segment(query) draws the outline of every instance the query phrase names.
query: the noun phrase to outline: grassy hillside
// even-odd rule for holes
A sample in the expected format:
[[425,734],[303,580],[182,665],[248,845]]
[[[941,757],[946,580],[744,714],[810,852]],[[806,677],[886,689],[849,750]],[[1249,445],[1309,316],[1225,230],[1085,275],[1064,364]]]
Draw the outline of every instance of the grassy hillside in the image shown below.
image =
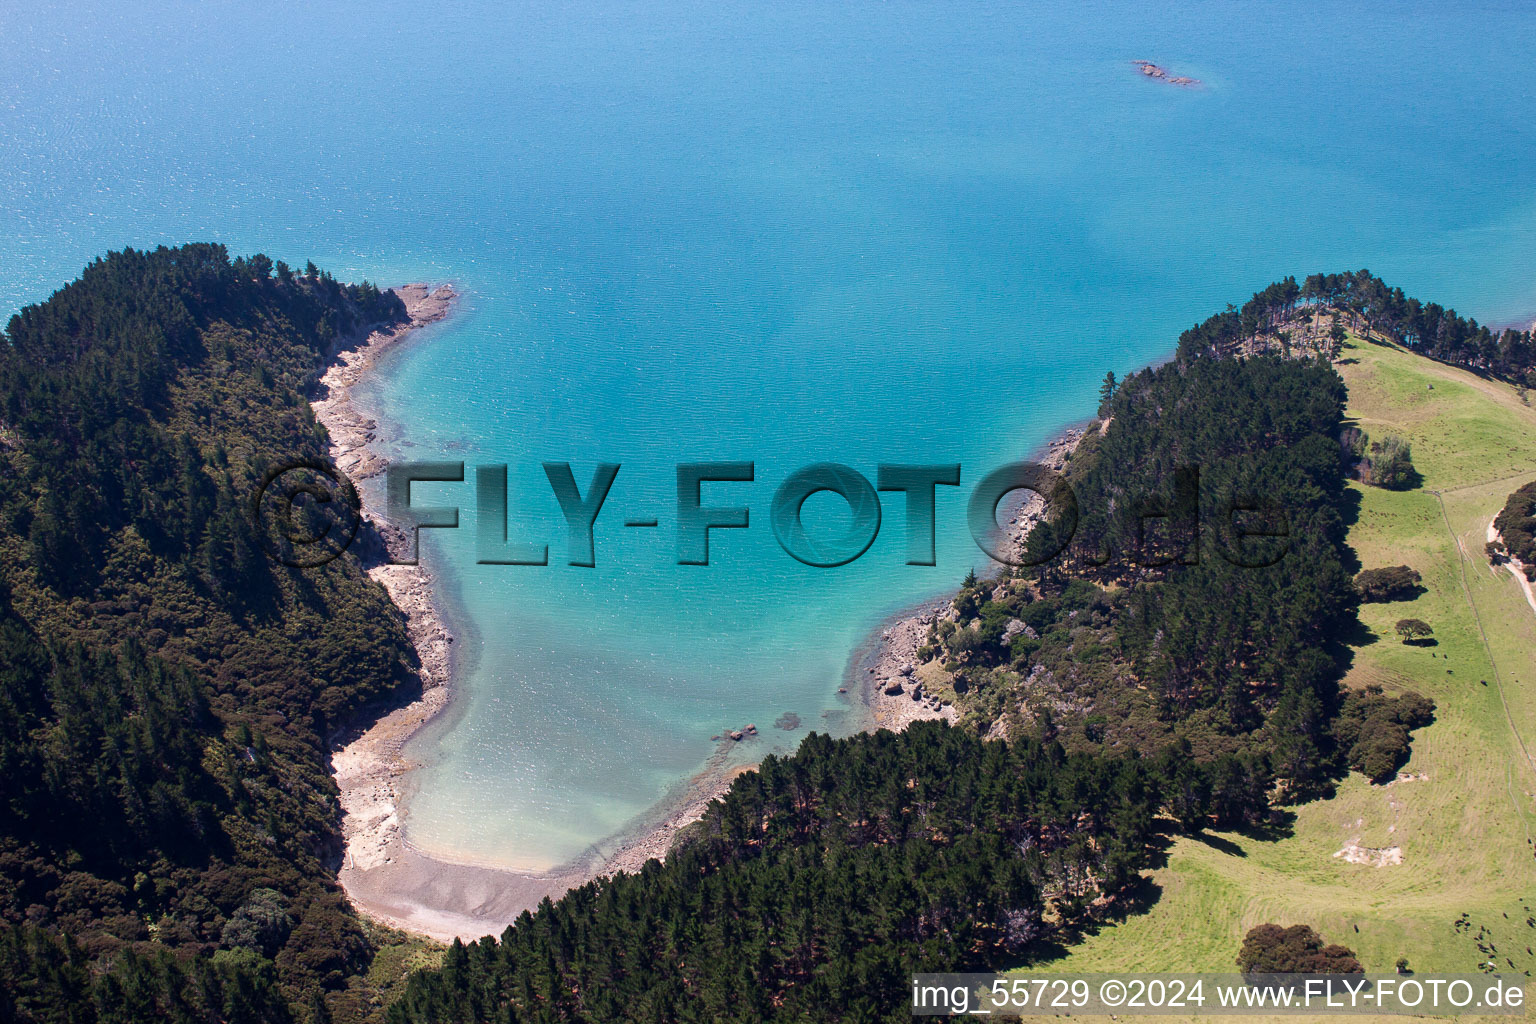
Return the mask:
[[[1245,930],[1260,922],[1311,923],[1328,938],[1352,946],[1369,972],[1390,972],[1397,957],[1407,955],[1416,971],[1474,971],[1483,960],[1471,935],[1451,925],[1463,913],[1492,932],[1501,970],[1536,971],[1536,930],[1525,923],[1536,902],[1536,762],[1536,618],[1510,574],[1491,570],[1483,553],[1487,525],[1512,490],[1536,476],[1536,413],[1514,388],[1413,354],[1392,344],[1351,337],[1338,367],[1349,389],[1348,414],[1373,436],[1394,432],[1410,441],[1423,487],[1399,493],[1351,484],[1361,497],[1359,515],[1348,535],[1363,568],[1406,563],[1422,573],[1424,593],[1412,601],[1363,605],[1360,617],[1369,630],[1354,638],[1347,686],[1381,685],[1390,693],[1412,688],[1436,700],[1436,723],[1416,733],[1406,779],[1382,788],[1350,775],[1333,798],[1298,807],[1291,837],[1270,843],[1235,834],[1179,839],[1152,878],[1159,897],[1147,911],[1089,938],[1047,968],[1053,972],[1112,970],[1230,970]],[[1432,623],[1439,643],[1432,647],[1405,647],[1391,630],[1397,619],[1412,616]],[[1401,848],[1403,863],[1377,867],[1333,856],[1351,841],[1368,848]]]

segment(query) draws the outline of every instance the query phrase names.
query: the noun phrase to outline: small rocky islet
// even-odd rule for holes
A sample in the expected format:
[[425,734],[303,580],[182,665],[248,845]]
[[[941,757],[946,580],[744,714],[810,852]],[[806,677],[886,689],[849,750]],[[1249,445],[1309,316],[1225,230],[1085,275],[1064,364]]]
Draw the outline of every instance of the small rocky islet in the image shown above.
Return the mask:
[[1172,85],[1188,88],[1201,85],[1200,80],[1191,77],[1171,75],[1168,69],[1152,61],[1143,59],[1137,59],[1132,62],[1144,76],[1162,81]]

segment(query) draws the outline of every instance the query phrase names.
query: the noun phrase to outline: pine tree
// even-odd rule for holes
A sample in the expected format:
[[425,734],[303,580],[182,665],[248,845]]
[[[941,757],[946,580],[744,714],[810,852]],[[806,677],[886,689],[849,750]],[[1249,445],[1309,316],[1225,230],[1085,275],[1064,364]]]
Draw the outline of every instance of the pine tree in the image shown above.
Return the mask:
[[1102,414],[1118,390],[1116,375],[1112,370],[1107,372],[1101,385],[1099,393],[1100,401],[1099,406]]
[[1325,720],[1324,710],[1315,692],[1303,685],[1291,685],[1286,688],[1267,723],[1272,739],[1276,774],[1289,783],[1294,792],[1308,792],[1320,778],[1324,767],[1322,744]]

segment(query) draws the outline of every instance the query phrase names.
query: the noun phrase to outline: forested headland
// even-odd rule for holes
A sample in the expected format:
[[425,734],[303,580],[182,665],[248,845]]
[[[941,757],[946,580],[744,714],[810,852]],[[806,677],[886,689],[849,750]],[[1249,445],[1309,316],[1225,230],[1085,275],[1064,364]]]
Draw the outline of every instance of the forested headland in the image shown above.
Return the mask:
[[337,341],[404,315],[397,296],[258,258],[231,260],[221,245],[113,253],[87,267],[80,279],[11,318],[0,347],[0,673],[0,777],[4,777],[0,853],[0,1020],[282,1020],[346,984],[370,963],[371,945],[335,882],[340,814],[327,766],[328,736],[368,708],[411,690],[414,658],[399,613],[351,557],[300,573],[268,559],[249,501],[268,465],[285,458],[325,459],[327,440],[308,408],[305,391]]
[[1536,332],[1511,328],[1493,329],[1436,303],[1410,297],[1365,270],[1309,276],[1300,285],[1290,276],[1254,294],[1241,308],[1234,305],[1183,333],[1178,346],[1181,357],[1203,352],[1223,354],[1258,351],[1301,352],[1334,356],[1349,331],[1361,336],[1376,335],[1402,345],[1421,355],[1527,387],[1536,386]]
[[1187,827],[1262,825],[1276,796],[1292,801],[1323,793],[1345,766],[1371,763],[1373,777],[1390,778],[1408,754],[1407,731],[1430,721],[1428,701],[1340,690],[1344,649],[1359,600],[1345,531],[1353,510],[1338,439],[1343,428],[1343,385],[1326,359],[1263,354],[1238,357],[1187,349],[1173,362],[1126,377],[1106,402],[1068,471],[1079,509],[1069,543],[1071,516],[1049,518],[1031,532],[1025,559],[1041,563],[995,579],[968,579],[920,653],[932,659],[970,727],[998,737],[1044,731],[1072,750],[1137,750],[1165,766],[1168,811]]

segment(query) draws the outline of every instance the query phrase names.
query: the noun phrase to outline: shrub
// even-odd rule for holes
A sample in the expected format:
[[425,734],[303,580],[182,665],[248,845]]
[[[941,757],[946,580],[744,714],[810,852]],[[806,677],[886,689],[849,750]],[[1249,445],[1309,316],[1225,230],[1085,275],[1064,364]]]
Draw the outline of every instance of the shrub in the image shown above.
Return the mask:
[[1398,697],[1386,697],[1379,686],[1371,686],[1349,693],[1345,698],[1333,727],[1334,741],[1349,767],[1366,775],[1375,783],[1392,781],[1401,765],[1407,761],[1411,748],[1409,732],[1429,724],[1433,719],[1435,706],[1433,701],[1411,691]]
[[221,937],[222,944],[231,948],[250,948],[269,958],[285,942],[293,926],[293,921],[287,910],[286,901],[280,893],[268,888],[260,888],[253,891],[245,902],[225,924]]
[[1417,474],[1411,462],[1411,448],[1408,442],[1391,434],[1370,445],[1370,477],[1368,482],[1387,489],[1400,490],[1412,487],[1417,480]]
[[1405,565],[1364,570],[1354,578],[1355,587],[1359,592],[1363,603],[1375,603],[1409,599],[1417,595],[1422,589],[1418,586],[1422,578],[1419,572]]
[[1415,486],[1420,479],[1411,462],[1411,447],[1407,441],[1394,435],[1388,435],[1378,441],[1371,441],[1365,432],[1356,427],[1347,427],[1338,435],[1341,454],[1352,475],[1364,483],[1390,489],[1405,489]]
[[1275,924],[1264,924],[1255,927],[1247,933],[1236,962],[1244,974],[1273,974],[1296,973],[1321,974],[1363,974],[1363,969],[1349,948],[1336,944],[1324,945],[1322,938],[1308,925],[1297,925],[1284,928]]

